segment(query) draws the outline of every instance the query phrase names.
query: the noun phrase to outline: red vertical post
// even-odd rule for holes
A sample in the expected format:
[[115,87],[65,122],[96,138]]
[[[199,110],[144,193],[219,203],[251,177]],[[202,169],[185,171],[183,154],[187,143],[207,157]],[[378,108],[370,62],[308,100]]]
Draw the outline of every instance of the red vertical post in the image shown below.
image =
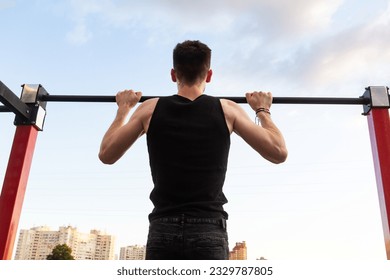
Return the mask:
[[390,117],[388,108],[372,108],[368,115],[368,123],[370,135],[372,151],[374,163],[376,178],[382,222],[384,234],[386,252],[387,254],[387,259],[390,260]]
[[0,199],[0,260],[11,260],[19,222],[31,164],[38,132],[38,129],[32,125],[25,126],[17,126],[6,172]]

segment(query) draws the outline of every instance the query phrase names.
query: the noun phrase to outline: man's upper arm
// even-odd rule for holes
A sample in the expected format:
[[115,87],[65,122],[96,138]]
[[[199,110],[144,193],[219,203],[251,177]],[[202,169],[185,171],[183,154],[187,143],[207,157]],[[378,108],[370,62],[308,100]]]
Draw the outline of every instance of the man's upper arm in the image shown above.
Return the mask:
[[139,106],[137,108],[134,112],[129,119],[127,123],[115,130],[109,137],[106,141],[105,145],[101,149],[100,157],[104,158],[104,162],[108,164],[112,164],[119,160],[123,155],[134,143],[137,139],[145,133],[148,125],[155,106],[156,102],[151,100],[150,102],[145,102]]
[[134,112],[129,119],[127,123],[118,130],[117,141],[123,145],[127,149],[125,151],[141,136],[146,133],[149,126],[150,120],[157,102],[157,99],[150,99],[141,104]]

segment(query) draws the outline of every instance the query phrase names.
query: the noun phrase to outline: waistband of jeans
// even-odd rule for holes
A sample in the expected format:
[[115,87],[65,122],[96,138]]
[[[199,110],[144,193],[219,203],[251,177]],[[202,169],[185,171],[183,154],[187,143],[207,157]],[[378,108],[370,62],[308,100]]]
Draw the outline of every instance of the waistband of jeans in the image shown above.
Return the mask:
[[151,221],[152,222],[172,223],[185,224],[185,223],[190,224],[213,224],[221,226],[222,228],[226,228],[227,224],[226,219],[221,217],[222,218],[214,218],[194,217],[187,217],[184,215],[180,215],[182,216],[171,216],[156,218]]

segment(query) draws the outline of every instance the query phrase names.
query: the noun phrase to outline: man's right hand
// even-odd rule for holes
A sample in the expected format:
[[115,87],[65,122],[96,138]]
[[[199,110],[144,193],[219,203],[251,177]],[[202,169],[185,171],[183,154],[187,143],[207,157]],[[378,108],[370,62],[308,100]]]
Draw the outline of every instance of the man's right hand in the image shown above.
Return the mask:
[[120,107],[126,107],[131,109],[132,108],[140,101],[142,94],[142,92],[135,92],[132,90],[125,90],[118,92],[116,96],[116,102],[119,108]]

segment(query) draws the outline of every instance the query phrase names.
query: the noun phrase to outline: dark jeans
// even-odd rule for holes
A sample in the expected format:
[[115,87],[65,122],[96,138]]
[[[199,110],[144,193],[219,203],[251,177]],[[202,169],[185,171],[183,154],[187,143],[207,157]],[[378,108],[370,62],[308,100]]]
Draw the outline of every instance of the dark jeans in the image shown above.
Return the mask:
[[229,256],[228,238],[225,219],[203,218],[186,218],[184,215],[181,216],[159,218],[150,222],[148,238],[146,249],[146,260],[227,260]]

